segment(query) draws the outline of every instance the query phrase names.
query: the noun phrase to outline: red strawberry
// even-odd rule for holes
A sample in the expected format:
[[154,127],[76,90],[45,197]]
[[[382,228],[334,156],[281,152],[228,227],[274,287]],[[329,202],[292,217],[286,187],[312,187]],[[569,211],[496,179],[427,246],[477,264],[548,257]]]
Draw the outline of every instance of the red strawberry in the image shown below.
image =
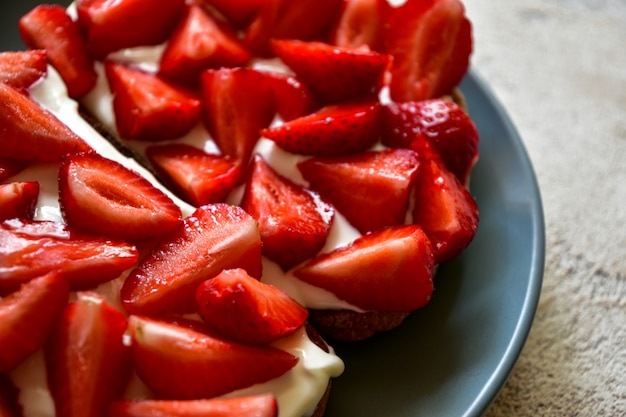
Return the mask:
[[419,159],[416,153],[407,149],[393,149],[384,151],[368,152],[344,157],[326,158],[312,158],[299,163],[298,168],[313,190],[319,192],[321,196],[343,214],[350,223],[362,233],[379,229],[383,227],[402,224],[405,222],[411,186],[418,171]]
[[30,51],[4,52],[0,52],[0,80],[21,91],[25,91],[33,84],[47,74],[47,65],[48,63],[45,50],[32,50]]
[[309,114],[319,108],[317,101],[308,87],[300,80],[296,77],[290,75],[277,73],[268,72],[265,73],[269,80],[274,99],[277,114],[281,117],[283,121],[289,121]]
[[383,39],[385,43],[385,52],[393,56],[392,75],[390,90],[391,98],[396,102],[415,101],[434,98],[450,93],[466,74],[472,49],[471,24],[465,15],[464,6],[460,0],[408,0],[401,6],[395,7],[386,3],[382,12]]
[[34,215],[39,193],[39,182],[14,182],[7,184],[0,184],[0,221],[13,218],[32,219]]
[[89,145],[68,128],[51,113],[44,109],[17,90],[4,83],[0,83],[0,128],[2,132],[2,145],[0,149],[0,157],[24,161],[37,161],[60,162],[67,153],[86,151],[90,149]]
[[312,285],[328,290],[341,299],[357,307],[367,311],[380,311],[411,312],[427,304],[430,299],[433,289],[432,277],[434,265],[432,251],[430,242],[420,227],[415,225],[409,225],[383,229],[360,237],[348,246],[339,248],[331,252],[319,255],[294,271],[296,277]]
[[180,208],[166,195],[137,173],[112,160],[103,157],[95,153],[69,155],[61,165],[59,172],[59,200],[64,217],[70,226],[89,232],[134,242],[138,242],[154,238],[177,229],[181,225],[182,217]]
[[65,8],[59,5],[39,5],[21,18],[19,22],[19,26],[22,38],[28,47],[34,49],[42,49],[46,51],[48,60],[60,74],[67,87],[69,95],[74,98],[82,97],[96,85],[97,75],[95,71],[93,58],[89,55],[85,39],[78,24],[66,13]]
[[162,56],[160,64],[160,75],[187,85],[195,85],[199,83],[201,71],[209,68],[232,67],[243,65],[251,58],[251,54],[245,49],[238,39],[235,33],[223,24],[219,22],[197,5],[191,4],[188,8],[185,16],[170,39]]
[[269,126],[275,114],[271,85],[265,74],[250,68],[223,68],[218,70],[208,70],[202,74],[202,87],[204,103],[204,121],[215,142],[223,154],[236,158],[246,165],[259,138],[259,130]]
[[287,294],[275,287],[251,277],[242,269],[229,269],[224,271],[200,285],[196,293],[196,300],[198,311],[204,320],[208,323],[210,328],[226,339],[241,343],[255,345],[268,344],[282,337],[292,333],[304,324],[308,316],[308,310],[298,303]]
[[199,206],[211,203],[223,202],[236,185],[240,182],[242,174],[241,162],[227,156],[208,154],[202,150],[192,146],[183,144],[168,144],[166,145],[151,146],[146,149],[146,154],[152,165],[161,177],[184,199],[195,206]]
[[136,371],[145,384],[163,398],[190,399],[208,399],[279,377],[292,368],[299,360],[288,352],[269,347],[255,347],[228,341],[203,333],[164,322],[134,316],[129,318],[129,328],[133,338],[133,357]]
[[59,270],[60,275],[69,281],[73,289],[89,288],[117,277],[125,270],[133,266],[139,257],[136,248],[124,242],[110,240],[102,237],[90,236],[78,233],[67,226],[49,221],[29,221],[13,219],[0,223],[0,295],[16,290],[23,283],[52,271]]
[[188,132],[199,121],[201,105],[200,100],[191,94],[177,87],[154,74],[123,64],[108,60],[105,64],[106,75],[111,91],[114,95],[113,103],[116,125],[119,135],[125,139],[134,139],[150,141],[158,141],[178,138]]
[[295,119],[280,126],[263,130],[260,135],[272,140],[280,147],[289,152],[307,155],[337,155],[355,153],[370,148],[379,140],[379,115],[380,105],[376,103],[345,103],[327,106],[312,114]]
[[436,162],[431,160],[423,163],[415,185],[415,205],[413,211],[413,222],[421,226],[431,240],[436,263],[444,262],[457,256],[469,245],[474,238],[479,221],[478,208],[472,196],[453,174]]
[[287,270],[318,253],[324,245],[334,217],[334,209],[329,205],[325,203],[314,193],[304,189],[274,171],[258,154],[254,159],[241,204],[242,208],[258,221],[264,255],[278,263],[283,269]]
[[229,398],[218,398],[206,400],[189,400],[185,401],[165,400],[118,401],[113,403],[110,408],[109,417],[135,417],[158,416],[183,417],[278,417],[278,405],[275,397],[270,394],[259,394],[261,395]]
[[380,51],[383,49],[380,25],[380,19],[382,3],[387,0],[344,0],[342,11],[338,20],[330,35],[330,43],[341,47],[355,49],[365,48],[376,51]]
[[305,42],[294,40],[273,40],[271,44],[273,52],[310,88],[322,103],[334,103],[364,97],[375,97],[382,86],[384,73],[390,63],[390,56],[368,51],[343,48],[319,42]]
[[76,6],[79,22],[87,33],[89,47],[96,58],[103,58],[110,53],[125,48],[149,45],[156,45],[165,41],[172,32],[184,12],[185,0],[76,0]]
[[56,414],[60,416],[77,417],[89,416],[96,417],[107,417],[110,403],[120,398],[130,377],[132,366],[132,352],[129,346],[124,344],[123,340],[127,325],[126,319],[122,313],[108,305],[100,295],[93,293],[78,293],[77,301],[73,302],[67,306],[61,319],[46,346],[45,352],[48,383],[55,404]]
[[194,309],[195,292],[198,285],[227,268],[242,268],[255,277],[261,277],[261,243],[257,222],[241,208],[224,204],[201,206],[190,216],[185,219],[183,227],[156,246],[130,274],[124,283],[121,292],[122,301],[127,310],[134,314],[164,314],[174,312],[188,312]]
[[23,411],[19,399],[19,390],[8,377],[3,374],[0,374],[0,416],[5,417],[23,417]]
[[13,159],[0,158],[0,181],[1,181],[18,173],[25,168],[26,164],[22,161],[12,160]]
[[52,330],[61,316],[69,298],[69,287],[67,281],[55,271],[46,275],[36,278],[20,287],[17,291],[0,300],[0,347],[0,373],[9,372],[32,354],[43,346]]
[[268,3],[268,0],[239,0],[235,2],[231,0],[196,0],[202,5],[207,8],[214,8],[229,21],[237,27],[241,28],[245,27],[261,8],[264,4]]

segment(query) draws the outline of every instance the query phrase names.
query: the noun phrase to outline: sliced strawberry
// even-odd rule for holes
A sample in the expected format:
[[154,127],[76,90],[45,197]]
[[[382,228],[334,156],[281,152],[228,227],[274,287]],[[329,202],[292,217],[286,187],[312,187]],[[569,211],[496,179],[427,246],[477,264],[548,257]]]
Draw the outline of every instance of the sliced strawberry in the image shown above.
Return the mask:
[[252,56],[243,46],[233,31],[204,11],[200,6],[192,4],[188,8],[185,16],[170,39],[160,61],[160,75],[184,84],[199,85],[201,71],[209,68],[232,67],[244,65]]
[[276,398],[270,394],[258,394],[260,395],[229,398],[218,398],[206,400],[188,400],[184,401],[168,400],[152,400],[118,401],[113,403],[110,408],[109,417],[135,417],[158,416],[183,417],[278,417],[278,406]]
[[5,417],[23,417],[23,411],[19,399],[19,390],[7,376],[3,374],[0,374],[0,416]]
[[403,224],[407,213],[410,191],[419,167],[419,157],[415,152],[407,149],[393,149],[383,151],[369,152],[344,157],[328,158],[312,158],[298,163],[298,168],[313,190],[317,191],[327,201],[334,205],[346,218],[350,223],[362,233],[368,232],[388,226]]
[[86,235],[79,233],[64,225],[49,221],[29,221],[13,219],[0,223],[0,295],[16,290],[23,283],[52,271],[59,270],[60,275],[69,281],[73,289],[89,288],[117,277],[136,263],[138,256],[136,248],[124,242],[111,240],[107,238]]
[[134,140],[159,141],[177,138],[187,133],[198,122],[200,115],[201,103],[199,99],[186,91],[170,83],[154,74],[123,64],[108,60],[105,64],[106,75],[111,91],[114,95],[113,104],[116,126],[119,134],[123,139]]
[[7,184],[0,184],[0,221],[13,218],[32,219],[34,215],[39,193],[39,182],[14,182]]
[[59,323],[53,332],[46,346],[45,353],[48,384],[55,404],[56,414],[60,416],[77,417],[89,416],[96,417],[107,417],[110,403],[120,398],[130,377],[132,366],[132,352],[129,345],[125,345],[123,340],[127,327],[126,318],[121,312],[106,304],[102,296],[94,293],[78,293],[76,301],[68,304]]
[[330,35],[330,43],[341,47],[355,49],[366,48],[375,51],[379,51],[383,50],[380,21],[382,3],[387,0],[344,0],[342,11],[337,22]]
[[391,97],[395,102],[415,101],[439,97],[449,93],[461,80],[468,70],[469,60],[472,50],[471,24],[465,15],[463,3],[459,0],[407,0],[403,5],[396,7],[386,4],[382,14],[383,36],[385,44],[385,51],[393,56],[392,76],[390,88]]
[[69,298],[69,286],[66,280],[57,273],[53,272],[46,275],[33,279],[5,298],[0,298],[0,347],[0,373],[9,372],[24,360],[44,345],[49,335],[60,318]]
[[320,42],[305,42],[294,40],[273,40],[271,46],[273,51],[314,93],[319,100],[324,103],[333,103],[365,97],[371,98],[376,96],[383,84],[383,76],[390,63],[390,56],[364,50],[356,50],[334,46]]
[[190,399],[208,399],[279,377],[292,368],[299,360],[288,352],[269,347],[255,347],[236,343],[168,323],[135,316],[129,318],[129,328],[133,338],[133,357],[136,371],[145,384],[163,398]]
[[190,216],[185,219],[183,227],[156,246],[130,274],[124,283],[121,292],[122,301],[127,310],[134,314],[161,314],[193,311],[195,304],[195,292],[198,285],[227,268],[242,268],[255,277],[260,277],[262,268],[261,253],[261,243],[257,222],[241,208],[225,204],[201,206]]
[[56,162],[61,161],[66,154],[76,152],[86,151],[90,149],[89,145],[61,122],[51,113],[44,109],[17,90],[4,83],[0,83],[0,128],[2,132],[2,146],[0,146],[0,157],[24,161],[39,161]]
[[76,0],[76,6],[79,22],[87,33],[89,47],[96,58],[102,59],[109,53],[125,48],[159,44],[165,41],[172,32],[184,12],[185,0]]
[[239,0],[235,2],[231,0],[196,0],[206,8],[212,8],[216,10],[238,28],[244,28],[251,20],[261,8],[264,5],[270,1],[266,0]]
[[[418,102],[392,103],[384,107],[382,113],[382,143],[391,147],[414,147],[413,141],[425,139],[432,143],[435,151],[439,153],[447,169],[456,175],[463,184],[467,185],[469,181],[469,175],[479,156],[479,133],[474,123],[461,107],[451,101],[440,99],[434,99]],[[423,138],[416,138],[420,133]]]
[[15,160],[3,158],[0,158],[0,181],[10,177],[20,172],[26,167],[26,163],[22,161]]
[[0,52],[0,81],[6,83],[20,91],[25,91],[33,84],[47,74],[47,60],[46,51],[42,50],[30,50],[32,51]]
[[475,235],[479,221],[478,209],[476,203],[471,195],[455,176],[437,162],[431,160],[423,163],[415,185],[415,205],[413,211],[413,222],[421,226],[431,240],[436,263],[444,262],[457,256],[470,244]]
[[158,174],[184,199],[195,206],[199,206],[211,203],[223,202],[236,185],[241,181],[242,169],[240,162],[228,156],[209,154],[198,148],[183,144],[169,144],[165,145],[151,146],[146,149],[147,157]]
[[290,75],[270,72],[265,73],[270,82],[277,113],[284,121],[289,121],[309,114],[318,109],[319,107],[318,101],[314,97],[310,89],[300,80],[296,77]]
[[39,5],[21,18],[19,22],[19,26],[22,38],[28,47],[34,49],[42,49],[46,51],[48,60],[59,73],[66,85],[70,96],[76,98],[83,96],[95,86],[97,78],[94,66],[94,60],[89,54],[85,39],[78,24],[66,13],[65,8],[59,5]]
[[379,115],[380,105],[376,103],[346,103],[327,106],[312,114],[298,118],[273,128],[265,129],[261,132],[262,136],[272,140],[280,147],[289,152],[306,155],[337,155],[355,153],[370,148],[379,140]]
[[217,70],[207,70],[202,76],[204,108],[203,113],[204,121],[216,144],[224,154],[240,160],[246,165],[259,138],[259,130],[269,126],[275,114],[271,85],[267,77],[261,72],[247,68],[239,68],[235,69],[224,68]]
[[360,237],[351,244],[317,256],[294,271],[296,277],[312,285],[328,290],[341,299],[366,311],[382,311],[411,312],[427,304],[430,299],[433,289],[432,279],[434,266],[432,250],[430,242],[420,227],[415,225],[409,225],[383,229]]
[[118,163],[93,152],[68,156],[61,165],[59,172],[59,202],[65,219],[70,226],[88,232],[134,242],[144,241],[176,230],[182,223],[181,210],[171,199],[142,176]]
[[243,269],[228,269],[201,284],[196,292],[196,300],[198,311],[204,320],[208,323],[210,328],[226,339],[245,344],[258,345],[268,344],[282,337],[292,333],[304,324],[308,316],[309,311],[281,290],[271,285],[262,283],[258,279],[250,277]]

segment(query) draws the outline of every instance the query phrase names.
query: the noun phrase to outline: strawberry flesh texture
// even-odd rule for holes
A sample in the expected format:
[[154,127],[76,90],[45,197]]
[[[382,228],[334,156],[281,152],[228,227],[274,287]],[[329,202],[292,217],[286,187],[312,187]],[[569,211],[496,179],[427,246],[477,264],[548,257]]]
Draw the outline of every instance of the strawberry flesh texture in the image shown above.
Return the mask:
[[182,144],[168,144],[148,147],[146,151],[146,155],[156,171],[179,196],[195,206],[199,206],[212,203],[223,202],[229,194],[242,179],[242,166],[236,159],[221,155],[209,154],[193,146]]
[[270,394],[258,394],[260,395],[229,398],[218,398],[206,400],[188,400],[184,401],[170,400],[153,400],[119,401],[113,403],[110,408],[110,417],[134,417],[157,416],[182,417],[278,417],[278,404],[276,398]]
[[0,294],[6,294],[17,289],[23,283],[52,271],[56,271],[71,284],[72,289],[86,289],[111,280],[119,276],[121,272],[132,267],[137,262],[138,253],[135,247],[125,242],[112,240],[104,237],[87,235],[74,231],[68,226],[49,221],[30,221],[13,219],[0,223]]
[[283,121],[289,121],[309,114],[320,108],[320,105],[310,89],[301,80],[294,76],[285,74],[268,72],[265,74],[269,81],[277,113]]
[[62,212],[68,224],[73,227],[88,232],[133,242],[140,242],[166,234],[179,228],[182,223],[182,214],[180,209],[171,199],[142,176],[117,162],[103,157],[95,153],[69,155],[61,165],[59,172],[59,199]]
[[69,284],[58,272],[52,272],[48,274],[38,277],[23,285],[16,291],[4,298],[0,299],[0,347],[0,373],[5,373],[12,370],[28,357],[44,345],[55,325],[60,319],[69,298]]
[[0,151],[0,157],[22,161],[59,162],[69,153],[89,151],[90,148],[88,144],[60,121],[53,114],[46,110],[17,90],[4,83],[0,83],[0,128],[3,133]]
[[55,405],[57,415],[71,417],[107,417],[110,403],[120,398],[129,380],[132,367],[132,352],[130,346],[124,345],[123,338],[127,328],[127,321],[123,314],[107,304],[102,297],[94,293],[80,292],[77,296],[77,301],[68,304],[59,323],[56,327],[45,347],[45,354],[48,383]]
[[313,256],[321,250],[329,233],[334,216],[334,209],[313,193],[295,184],[272,169],[262,157],[257,155],[254,159],[241,203],[241,207],[259,222],[259,228],[263,245],[263,254],[280,265],[283,269],[287,270]]
[[42,50],[30,50],[32,51],[0,52],[0,81],[6,83],[16,89],[21,91],[25,91],[33,84],[47,74],[47,67],[48,63],[46,51]]
[[190,216],[185,219],[183,226],[156,246],[128,276],[121,290],[122,302],[128,312],[135,314],[159,315],[195,311],[195,289],[207,279],[216,275],[224,269],[233,268],[244,268],[250,275],[260,278],[262,269],[261,252],[261,242],[257,222],[241,208],[224,204],[215,204],[200,207]]
[[296,365],[299,359],[284,351],[267,346],[257,347],[236,343],[207,334],[164,322],[136,316],[130,316],[129,327],[133,340],[133,356],[136,371],[143,382],[159,396],[166,399],[174,398],[183,400],[192,399],[209,399],[279,377]]
[[233,25],[238,28],[244,28],[254,17],[257,13],[268,1],[266,0],[239,0],[235,2],[231,0],[197,0],[197,2],[205,8],[210,9],[212,8],[216,10]]
[[268,344],[282,337],[289,335],[304,324],[308,316],[308,310],[298,303],[287,294],[275,287],[261,282],[255,278],[250,277],[243,269],[229,269],[201,284],[196,292],[196,301],[199,314],[217,334],[229,340],[245,344],[256,345]]
[[317,256],[300,267],[296,268],[293,273],[295,277],[310,284],[330,291],[340,299],[367,311],[410,312],[422,307],[429,302],[433,289],[432,280],[434,265],[431,243],[420,227],[415,225],[407,225],[381,229],[356,239],[352,244]]
[[336,47],[322,42],[305,42],[294,40],[272,40],[271,45],[273,51],[314,93],[321,103],[327,104],[362,98],[375,98],[383,84],[383,76],[390,63],[390,56],[374,52]]
[[329,38],[329,42],[342,48],[359,49],[378,51],[383,50],[380,22],[381,9],[383,1],[379,0],[343,0],[342,9],[338,19],[331,32]]
[[59,73],[66,85],[70,97],[79,98],[88,92],[95,86],[97,79],[93,58],[89,54],[86,41],[77,22],[73,21],[61,5],[39,5],[21,18],[19,22],[19,26],[22,38],[27,46],[32,49],[42,49],[46,51],[48,60]]
[[349,222],[362,233],[373,231],[384,227],[403,224],[405,221],[411,188],[419,168],[419,157],[414,151],[406,149],[391,149],[382,151],[374,151],[342,157],[326,158],[310,158],[299,163],[298,167],[303,176],[309,183],[310,188],[316,191],[346,217]]
[[7,184],[0,184],[0,221],[14,218],[18,218],[31,220],[33,218],[39,194],[39,182],[14,182]]
[[345,103],[327,106],[312,114],[298,118],[279,126],[263,130],[260,135],[273,141],[281,148],[289,152],[305,155],[338,155],[356,153],[367,149],[374,145],[379,139],[379,117],[380,103],[360,103]]

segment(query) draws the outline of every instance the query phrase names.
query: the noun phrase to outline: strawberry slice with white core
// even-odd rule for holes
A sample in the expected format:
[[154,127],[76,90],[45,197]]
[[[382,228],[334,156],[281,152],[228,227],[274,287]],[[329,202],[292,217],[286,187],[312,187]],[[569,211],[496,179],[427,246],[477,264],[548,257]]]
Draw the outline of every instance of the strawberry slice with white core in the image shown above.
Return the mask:
[[66,126],[50,112],[44,109],[26,96],[7,84],[0,82],[0,128],[2,134],[0,138],[0,157],[24,161],[59,162],[69,153],[90,151],[89,145]]
[[252,276],[260,278],[262,270],[261,249],[261,241],[257,222],[240,207],[223,204],[201,206],[190,216],[185,219],[182,227],[170,235],[148,253],[137,268],[133,270],[125,281],[121,291],[122,302],[127,310],[134,314],[154,315],[175,312],[192,312],[195,308],[195,292],[197,287],[206,280],[229,268],[243,268]]
[[278,405],[275,397],[269,393],[260,395],[229,398],[218,398],[206,400],[189,400],[185,401],[167,400],[152,400],[118,401],[113,403],[110,408],[109,417],[135,417],[158,416],[181,417],[278,417]]
[[33,218],[39,194],[39,182],[14,182],[6,184],[0,184],[0,221],[14,218],[18,218],[31,220]]
[[284,374],[296,365],[298,358],[285,351],[270,347],[256,347],[233,342],[173,324],[132,315],[129,319],[129,330],[133,338],[133,355],[135,368],[142,381],[159,396],[166,399],[208,399],[223,395],[233,391],[269,381]]
[[127,328],[127,321],[123,314],[107,304],[101,296],[95,293],[82,292],[77,294],[77,300],[66,307],[61,319],[53,332],[45,348],[46,367],[49,387],[55,404],[56,414],[60,416],[75,417],[91,416],[96,417],[107,417],[110,403],[120,398],[129,380],[132,367],[132,352],[130,346],[124,344],[123,338]]
[[112,240],[108,238],[80,233],[63,224],[50,221],[30,221],[13,219],[0,223],[0,294],[6,294],[17,289],[23,283],[52,271],[56,271],[71,284],[73,289],[91,288],[118,277],[123,271],[130,268],[137,262],[138,253],[135,247],[125,242]]
[[21,91],[25,91],[34,83],[46,75],[48,62],[47,58],[46,51],[42,50],[30,50],[32,51],[0,52],[0,80]]
[[312,285],[328,290],[341,299],[365,311],[411,312],[424,306],[429,302],[433,289],[433,278],[434,260],[430,241],[420,227],[415,225],[409,225],[382,229],[358,238],[351,244],[320,255],[294,270],[293,274],[297,278]]
[[88,232],[133,242],[138,242],[153,238],[176,230],[182,223],[182,214],[180,209],[171,199],[142,176],[117,162],[103,157],[95,153],[86,153],[68,156],[61,165],[59,172],[59,201],[65,219],[70,226]]
[[36,278],[20,287],[17,291],[0,300],[0,347],[0,373],[5,373],[10,371],[43,346],[61,316],[69,298],[69,286],[67,281],[56,272],[53,272]]
[[243,269],[233,269],[224,271],[201,284],[196,292],[196,300],[198,311],[201,316],[209,326],[226,339],[246,344],[257,345],[268,344],[282,337],[290,334],[303,325],[308,316],[308,310],[282,291],[275,287],[261,282],[257,279],[250,277]]

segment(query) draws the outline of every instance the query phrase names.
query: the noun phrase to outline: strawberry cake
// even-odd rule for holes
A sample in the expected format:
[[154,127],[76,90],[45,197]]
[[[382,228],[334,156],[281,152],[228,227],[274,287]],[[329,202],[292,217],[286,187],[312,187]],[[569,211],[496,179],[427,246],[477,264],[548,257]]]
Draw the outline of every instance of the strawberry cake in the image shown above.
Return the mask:
[[300,417],[323,415],[333,378],[340,376],[345,366],[325,340],[359,341],[400,325],[406,316],[426,305],[433,294],[436,265],[454,259],[471,243],[479,223],[478,209],[468,189],[471,170],[478,157],[478,134],[456,87],[467,71],[472,48],[471,27],[460,0],[118,0],[77,0],[70,5],[40,5],[19,19],[20,33],[29,50],[0,53],[0,412],[9,416],[88,416],[205,415]]

